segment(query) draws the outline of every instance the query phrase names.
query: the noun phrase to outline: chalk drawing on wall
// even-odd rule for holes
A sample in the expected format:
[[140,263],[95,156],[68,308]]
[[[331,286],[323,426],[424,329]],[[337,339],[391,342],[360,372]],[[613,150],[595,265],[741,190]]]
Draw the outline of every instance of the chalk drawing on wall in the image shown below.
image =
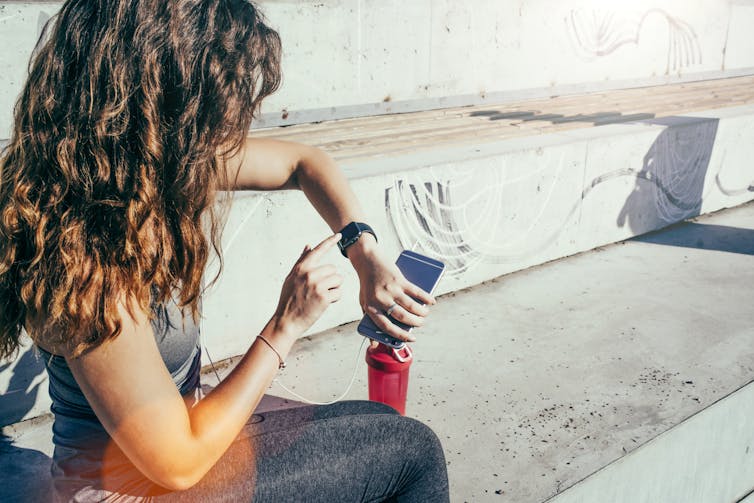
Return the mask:
[[388,217],[403,248],[413,250],[440,258],[446,263],[446,274],[457,274],[467,270],[469,266],[479,260],[479,252],[474,250],[463,234],[453,213],[451,198],[450,180],[440,180],[424,181],[401,178],[394,181],[393,186],[386,190],[386,208]]
[[717,131],[718,119],[692,117],[665,117],[644,122],[665,126],[643,158],[640,166],[607,170],[590,181],[567,184],[563,170],[564,166],[575,166],[561,155],[560,160],[544,158],[540,160],[538,169],[518,169],[506,158],[490,161],[483,169],[451,165],[444,165],[395,176],[385,191],[387,216],[402,247],[430,255],[446,262],[448,275],[460,275],[482,263],[493,264],[527,261],[557,244],[579,221],[584,202],[600,186],[611,180],[631,178],[635,180],[634,188],[618,212],[616,226],[632,228],[632,235],[641,234],[700,214],[702,204],[712,187],[703,192]]
[[552,225],[544,213],[553,210],[551,202],[556,191],[562,191],[563,168],[566,164],[562,155],[559,160],[543,160],[538,170],[521,169],[521,175],[504,159],[489,160],[492,164],[483,169],[448,165],[397,175],[385,192],[387,217],[402,247],[424,253],[442,260],[446,263],[446,274],[459,275],[481,263],[500,263],[524,260],[532,255],[532,251],[547,247],[560,235],[575,211],[555,212],[562,215],[562,222]]
[[648,19],[656,17],[662,18],[667,23],[667,59],[666,72],[671,73],[702,62],[701,48],[697,34],[690,24],[660,9],[652,9],[645,12],[632,14],[600,10],[579,9],[570,11],[565,21],[571,41],[579,54],[588,59],[608,56],[622,46],[637,45],[641,42],[640,35]]
[[731,188],[726,186],[721,179],[720,173],[718,173],[715,178],[715,180],[718,190],[723,194],[729,197],[738,197],[742,195],[750,192],[754,192],[754,180],[745,187],[741,188]]
[[719,169],[715,176],[715,184],[720,193],[729,197],[738,197],[749,193],[754,192],[754,179],[742,186],[737,184],[728,184],[728,182],[723,181],[723,169],[727,166],[726,159],[727,151],[722,154]]

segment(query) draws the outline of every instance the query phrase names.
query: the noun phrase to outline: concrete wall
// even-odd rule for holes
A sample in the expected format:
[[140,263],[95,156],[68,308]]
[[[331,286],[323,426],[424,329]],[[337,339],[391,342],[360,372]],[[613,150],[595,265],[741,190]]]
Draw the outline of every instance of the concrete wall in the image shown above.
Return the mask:
[[420,0],[409,2],[397,0],[331,0],[323,2],[264,2],[264,6],[286,42],[286,69],[286,83],[281,93],[271,99],[267,111],[317,109],[326,114],[326,107],[391,101],[382,108],[405,109],[414,100],[449,102],[461,95],[466,102],[504,99],[530,93],[548,94],[661,82],[671,79],[692,79],[742,71],[750,74],[754,65],[754,46],[747,30],[754,18],[754,5],[751,1],[641,0],[631,2],[524,0],[502,2],[498,0]]
[[[749,33],[754,21],[754,0],[641,0],[628,2],[533,0],[523,1],[383,0],[261,1],[273,25],[280,30],[285,46],[285,84],[265,106],[265,125],[639,85],[754,73],[754,40]],[[614,125],[476,146],[450,148],[344,166],[388,256],[408,247],[444,259],[449,268],[438,293],[457,290],[496,276],[657,229],[684,218],[739,204],[754,199],[754,106],[630,124]],[[304,243],[314,244],[329,232],[299,192],[239,194],[235,198],[224,237],[225,273],[205,298],[204,343],[214,361],[243,352],[274,309],[281,281]],[[724,476],[751,464],[747,436],[739,428],[751,402],[750,386],[563,494],[558,503],[630,498],[648,477],[662,477],[663,483],[645,487],[647,501],[703,501],[723,487],[730,498],[744,496],[745,481],[725,481]],[[11,107],[24,79],[26,63],[41,26],[57,9],[56,2],[1,2],[0,17],[0,139],[9,136]],[[0,363],[0,426],[45,413],[49,407],[42,362],[29,350],[15,361]],[[313,332],[359,318],[356,276],[335,251],[326,259],[339,265],[346,276],[343,299],[312,328]],[[687,483],[702,463],[721,483],[710,486]],[[715,445],[696,445],[697,431],[714,432]],[[660,464],[678,471],[653,471]]]
[[[502,2],[498,0],[413,0],[409,3],[399,0],[264,0],[260,2],[272,25],[280,31],[284,45],[284,86],[265,104],[262,125],[269,125],[457,105],[614,88],[754,73],[754,41],[748,31],[754,20],[754,0],[639,0],[632,2],[606,2],[598,0],[518,0]],[[1,2],[0,13],[0,139],[8,137],[13,103],[24,80],[26,64],[42,24],[58,10],[58,2]]]
[[[344,166],[388,255],[396,255],[401,248],[413,248],[445,259],[449,270],[439,292],[456,290],[496,276],[652,230],[693,215],[739,204],[753,198],[751,160],[754,156],[754,109],[744,107],[644,123],[616,125],[476,146],[450,148]],[[435,100],[492,90],[501,92],[576,83],[583,91],[607,79],[647,82],[656,77],[696,78],[702,75],[720,75],[754,66],[754,51],[744,31],[754,20],[754,2],[634,2],[630,8],[578,1],[565,6],[556,1],[500,2],[416,1],[398,10],[398,1],[327,1],[321,2],[263,1],[272,23],[279,27],[286,44],[286,84],[267,110],[362,106],[361,113],[381,111],[366,105],[390,95],[392,100]],[[314,244],[329,232],[299,192],[236,195],[224,238],[226,269],[219,283],[206,295],[204,329],[206,346],[214,360],[242,353],[274,308],[281,281],[304,243]],[[3,2],[0,11],[0,139],[8,133],[10,107],[23,78],[25,63],[40,27],[56,9],[56,3]],[[0,424],[8,424],[45,412],[49,406],[41,363],[28,351],[13,363],[0,363]],[[344,300],[325,314],[312,332],[360,318],[355,275],[336,252],[329,258],[347,273]],[[391,37],[376,29],[391,25]]]
[[[344,166],[371,224],[377,229],[382,249],[391,257],[407,247],[445,260],[449,269],[437,293],[455,291],[497,276],[661,228],[682,219],[754,200],[754,105],[629,124],[619,124],[473,146],[442,149]],[[299,191],[235,194],[223,239],[225,269],[217,284],[206,293],[202,325],[205,347],[215,361],[243,352],[274,310],[281,283],[304,244],[315,244],[330,232]],[[44,377],[41,363],[28,351],[17,361],[0,369],[0,422],[9,423],[44,412],[48,406],[47,393],[38,389]],[[348,263],[334,250],[326,260],[339,266],[345,277],[343,300],[331,307],[309,332],[315,332],[360,318],[357,277]]]
[[[754,200],[754,170],[750,161],[754,156],[754,106],[747,106],[630,124],[612,125],[488,144],[440,149],[344,166],[372,224],[379,232],[381,247],[392,257],[405,247],[442,259],[448,267],[438,293],[458,290],[491,278],[658,229],[686,218]],[[314,244],[330,232],[299,192],[237,194],[226,230],[225,245],[226,272],[205,300],[205,332],[213,358],[240,353],[273,311],[280,282],[305,243]],[[343,299],[313,327],[313,332],[359,318],[361,314],[357,301],[358,285],[349,265],[335,251],[329,259],[348,274]],[[260,290],[271,294],[259,297]]]

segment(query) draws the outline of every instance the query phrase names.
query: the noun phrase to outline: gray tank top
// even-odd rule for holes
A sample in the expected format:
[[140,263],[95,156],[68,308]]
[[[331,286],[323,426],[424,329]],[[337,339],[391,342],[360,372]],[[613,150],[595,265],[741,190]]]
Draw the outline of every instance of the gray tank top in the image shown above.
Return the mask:
[[[51,409],[54,415],[53,440],[55,447],[53,458],[53,477],[71,481],[78,479],[79,484],[86,479],[98,479],[102,457],[109,444],[108,457],[113,443],[76,382],[64,358],[38,348],[45,363],[49,378],[49,392],[52,402]],[[194,324],[190,315],[183,317],[178,307],[173,302],[167,305],[155,307],[156,318],[151,323],[161,356],[179,392],[184,395],[194,392],[199,386],[201,359],[199,328]],[[64,480],[56,480],[56,485]]]

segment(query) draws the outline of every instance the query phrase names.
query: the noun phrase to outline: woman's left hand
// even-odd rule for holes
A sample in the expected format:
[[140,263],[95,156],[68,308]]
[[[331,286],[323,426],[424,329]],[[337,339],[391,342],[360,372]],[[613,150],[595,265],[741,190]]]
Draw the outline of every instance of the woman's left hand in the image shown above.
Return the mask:
[[[296,143],[265,138],[247,138],[242,149],[232,157],[225,160],[228,170],[228,180],[235,180],[231,187],[236,190],[262,190],[300,188],[326,222],[333,230],[340,229],[349,221],[363,221],[364,214],[345,176],[328,154],[317,148]],[[358,274],[360,282],[360,303],[363,310],[382,331],[400,340],[413,341],[413,336],[393,323],[387,315],[388,310],[392,318],[411,326],[421,326],[429,311],[426,306],[436,303],[432,296],[407,281],[391,260],[384,259],[373,236],[366,232],[346,252]]]
[[415,341],[415,337],[409,332],[394,324],[387,315],[405,324],[415,327],[421,327],[429,311],[427,305],[432,305],[436,302],[433,296],[406,280],[396,265],[384,259],[377,248],[365,252],[349,253],[349,257],[354,265],[360,280],[360,304],[363,310],[382,331],[395,338],[409,342]]

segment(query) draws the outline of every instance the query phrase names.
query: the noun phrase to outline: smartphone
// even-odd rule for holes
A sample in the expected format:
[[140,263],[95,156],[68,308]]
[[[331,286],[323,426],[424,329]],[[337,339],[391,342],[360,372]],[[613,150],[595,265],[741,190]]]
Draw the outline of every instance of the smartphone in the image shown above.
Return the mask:
[[[432,294],[444,271],[445,265],[441,262],[412,251],[404,250],[399,256],[396,262],[397,266],[407,280],[429,293]],[[400,349],[405,345],[404,341],[395,338],[380,330],[366,313],[357,328],[359,334],[396,349]],[[398,321],[389,316],[391,322],[405,330],[410,331],[413,327]]]

